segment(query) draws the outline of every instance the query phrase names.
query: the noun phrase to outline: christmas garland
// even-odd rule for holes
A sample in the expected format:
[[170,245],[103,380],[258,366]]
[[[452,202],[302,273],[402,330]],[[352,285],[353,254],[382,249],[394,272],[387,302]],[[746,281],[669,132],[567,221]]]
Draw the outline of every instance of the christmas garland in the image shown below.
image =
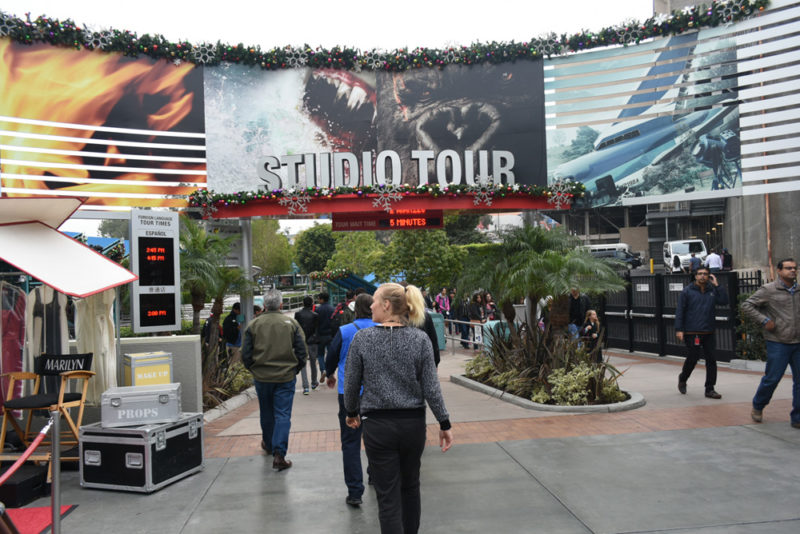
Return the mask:
[[109,249],[102,253],[107,257],[113,261],[117,263],[121,263],[124,258],[126,257],[126,253],[124,243],[118,242]]
[[231,45],[219,42],[195,44],[186,41],[170,42],[161,35],[138,35],[132,31],[114,29],[95,31],[77,25],[70,19],[62,21],[44,16],[31,20],[29,13],[25,20],[0,12],[0,35],[25,44],[44,42],[59,46],[119,53],[134,57],[141,55],[172,61],[177,65],[185,62],[210,66],[228,63],[256,66],[269,70],[306,67],[380,71],[401,71],[424,67],[443,67],[450,64],[501,63],[525,59],[557,56],[606,46],[634,44],[649,38],[679,34],[687,31],[737,22],[767,8],[769,0],[728,0],[674,11],[669,15],[661,14],[642,22],[634,21],[593,32],[584,31],[570,36],[552,34],[521,43],[511,42],[474,43],[470,45],[443,49],[426,48],[400,49],[388,52],[375,49],[365,52],[350,47],[312,48],[307,45],[297,48],[289,46],[265,51],[258,46]]
[[350,270],[343,268],[339,268],[328,271],[329,270],[321,271],[313,271],[308,274],[309,279],[316,281],[319,280],[333,280],[345,278],[350,276]]
[[299,196],[311,201],[316,198],[331,198],[342,195],[372,196],[385,197],[390,194],[397,196],[391,200],[399,200],[400,196],[417,195],[426,195],[434,198],[443,197],[473,196],[484,201],[488,200],[487,204],[491,205],[491,198],[503,198],[510,195],[525,195],[533,197],[559,197],[559,204],[567,204],[575,197],[582,197],[585,191],[584,184],[572,181],[566,181],[548,186],[522,184],[492,184],[472,185],[454,184],[441,187],[438,183],[413,186],[406,184],[395,186],[376,185],[372,186],[326,188],[314,187],[291,189],[277,189],[261,191],[229,193],[217,193],[203,189],[199,189],[189,195],[189,207],[200,208],[205,212],[211,214],[215,208],[242,205],[256,201],[279,201]]

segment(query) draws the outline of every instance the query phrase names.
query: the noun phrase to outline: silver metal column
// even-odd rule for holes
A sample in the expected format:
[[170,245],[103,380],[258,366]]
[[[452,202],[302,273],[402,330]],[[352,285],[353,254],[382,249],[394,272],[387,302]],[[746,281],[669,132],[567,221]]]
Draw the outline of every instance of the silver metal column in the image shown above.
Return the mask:
[[52,479],[51,488],[52,534],[61,534],[60,521],[61,515],[60,510],[61,506],[60,483],[60,411],[56,410],[50,412],[51,418],[53,422],[51,438],[52,443],[51,462],[51,475]]
[[[248,280],[252,278],[252,231],[251,220],[248,218],[242,218],[240,223],[242,238],[241,266]],[[246,324],[253,318],[253,296],[252,291],[248,290],[240,295],[240,300]]]

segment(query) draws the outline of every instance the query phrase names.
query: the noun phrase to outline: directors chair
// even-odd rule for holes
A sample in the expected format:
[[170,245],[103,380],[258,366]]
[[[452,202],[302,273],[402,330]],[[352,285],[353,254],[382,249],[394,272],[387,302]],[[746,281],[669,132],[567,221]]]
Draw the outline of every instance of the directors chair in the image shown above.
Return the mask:
[[[34,367],[36,373],[24,372],[14,372],[3,375],[9,377],[8,398],[4,401],[2,427],[0,431],[0,459],[12,459],[17,456],[3,453],[8,425],[14,429],[26,449],[36,436],[38,430],[31,431],[32,421],[37,412],[45,411],[49,413],[56,410],[67,424],[67,428],[61,432],[60,442],[63,446],[74,447],[78,445],[79,432],[89,380],[95,373],[90,371],[93,353],[56,355],[43,354],[35,358]],[[16,381],[34,381],[31,394],[12,399]],[[32,460],[49,461],[49,452],[45,455],[31,455]],[[77,416],[73,419],[69,410],[77,408]],[[45,439],[40,445],[52,445],[51,439]],[[78,460],[77,456],[62,458],[62,460]],[[22,412],[22,417],[16,416],[14,412]]]

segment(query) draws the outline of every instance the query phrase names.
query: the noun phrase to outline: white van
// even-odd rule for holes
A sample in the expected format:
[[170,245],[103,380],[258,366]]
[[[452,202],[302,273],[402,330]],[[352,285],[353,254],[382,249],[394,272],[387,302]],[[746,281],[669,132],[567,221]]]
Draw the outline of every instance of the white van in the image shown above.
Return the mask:
[[689,271],[690,258],[692,253],[704,263],[707,254],[707,250],[703,241],[699,239],[683,239],[685,240],[668,241],[663,244],[663,259],[666,273],[671,273],[673,269],[673,262],[676,255],[680,258],[681,266],[684,270]]

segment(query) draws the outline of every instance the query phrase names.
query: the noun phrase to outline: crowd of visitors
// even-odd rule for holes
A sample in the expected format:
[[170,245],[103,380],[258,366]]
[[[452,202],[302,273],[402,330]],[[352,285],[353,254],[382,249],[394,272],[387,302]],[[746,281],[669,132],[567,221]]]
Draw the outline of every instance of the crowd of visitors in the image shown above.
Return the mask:
[[[365,489],[361,457],[362,439],[369,462],[367,472],[377,495],[381,532],[418,532],[421,512],[420,487],[420,458],[426,442],[426,403],[439,423],[439,442],[443,452],[452,446],[453,436],[435,368],[439,363],[439,342],[431,314],[441,314],[451,335],[460,335],[462,348],[482,348],[482,324],[502,318],[491,293],[479,290],[468,295],[443,287],[434,294],[408,284],[382,284],[372,296],[362,289],[347,292],[344,300],[333,307],[326,292],[304,298],[303,307],[290,318],[281,313],[281,292],[270,289],[264,297],[265,310],[255,310],[255,318],[244,327],[239,303],[235,304],[220,328],[231,358],[240,347],[243,364],[253,373],[259,404],[263,451],[273,456],[273,469],[280,471],[290,468],[293,462],[286,458],[296,375],[301,375],[304,396],[324,382],[338,391],[338,415],[347,506],[360,507]],[[743,304],[743,313],[762,325],[767,339],[767,370],[752,403],[751,418],[758,423],[786,366],[793,368],[794,398],[790,416],[792,426],[800,429],[800,352],[796,326],[798,322],[797,263],[790,259],[778,263],[779,279],[761,288]],[[721,399],[716,390],[715,306],[727,304],[728,296],[713,274],[729,264],[724,252],[703,263],[693,253],[689,266],[695,277],[679,294],[675,320],[676,339],[686,344],[688,354],[678,379],[678,392],[686,395],[688,379],[700,358],[706,363],[705,398]],[[573,287],[565,298],[569,319],[566,330],[585,348],[595,362],[602,362],[603,330],[597,310],[593,309],[590,297]],[[534,324],[546,323],[555,300],[547,296],[537,304]]]

